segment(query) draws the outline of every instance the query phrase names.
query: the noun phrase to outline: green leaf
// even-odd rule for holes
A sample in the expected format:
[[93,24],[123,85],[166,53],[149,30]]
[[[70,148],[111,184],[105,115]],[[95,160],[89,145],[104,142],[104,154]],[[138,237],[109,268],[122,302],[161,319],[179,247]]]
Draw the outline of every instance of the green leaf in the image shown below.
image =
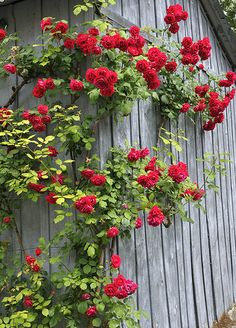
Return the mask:
[[87,284],[86,283],[82,283],[81,282],[80,287],[82,290],[86,290],[87,288]]
[[77,307],[78,312],[82,314],[84,314],[88,308],[88,306],[87,302],[81,302]]
[[89,257],[93,257],[95,254],[95,248],[93,246],[89,246],[87,252],[87,253]]
[[90,272],[91,270],[91,266],[89,265],[87,265],[83,267],[83,270],[85,274],[91,273]]
[[100,327],[102,323],[101,319],[100,318],[96,318],[92,320],[92,323],[94,327]]
[[46,308],[45,307],[42,311],[42,313],[46,318],[49,314],[49,310]]

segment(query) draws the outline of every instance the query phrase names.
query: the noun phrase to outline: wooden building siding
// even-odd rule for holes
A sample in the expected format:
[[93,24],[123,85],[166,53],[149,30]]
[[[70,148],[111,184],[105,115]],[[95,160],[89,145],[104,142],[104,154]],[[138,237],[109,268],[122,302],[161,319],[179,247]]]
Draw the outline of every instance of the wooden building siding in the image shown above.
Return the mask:
[[[200,185],[204,182],[203,177],[204,164],[196,161],[196,157],[202,157],[204,152],[212,152],[216,153],[231,152],[232,165],[227,164],[228,173],[227,177],[217,176],[217,184],[221,187],[218,195],[209,190],[205,200],[206,214],[196,209],[187,209],[195,220],[195,224],[189,224],[176,219],[174,224],[169,228],[153,228],[145,224],[143,228],[133,232],[131,240],[118,242],[116,247],[123,260],[121,271],[140,285],[135,300],[137,307],[145,310],[151,315],[146,319],[142,319],[141,328],[203,328],[210,327],[213,321],[235,301],[236,291],[235,283],[236,279],[235,225],[236,207],[235,176],[236,136],[235,132],[236,120],[236,107],[234,102],[226,112],[226,121],[213,132],[204,133],[201,129],[201,121],[197,118],[195,126],[182,115],[176,126],[166,126],[174,132],[178,127],[184,130],[188,140],[183,152],[177,155],[180,160],[187,161],[191,178],[198,180]],[[98,138],[95,147],[104,164],[109,147],[116,145],[123,145],[125,140],[142,147],[156,145],[160,117],[157,109],[150,102],[138,102],[134,107],[131,115],[121,123],[116,123],[111,117],[99,125],[97,134]],[[39,33],[39,20],[46,15],[66,19],[72,24],[91,19],[91,14],[84,14],[83,18],[73,16],[72,9],[79,0],[26,0],[0,8],[0,19],[4,18],[8,23],[8,28],[11,32],[18,31],[25,43],[31,43]],[[215,72],[219,73],[232,69],[232,64],[228,60],[219,42],[199,0],[178,0],[189,13],[190,17],[181,27],[178,36],[179,41],[185,35],[192,36],[195,40],[209,35],[212,45],[212,58],[205,63]],[[61,226],[53,224],[53,209],[41,199],[36,205],[25,201],[17,214],[17,220],[23,235],[24,244],[28,252],[36,248],[39,236],[44,236],[48,241]],[[117,4],[110,8],[111,11],[142,27],[148,25],[159,28],[164,25],[165,8],[174,1],[166,0],[117,0]],[[16,105],[32,106],[36,102],[31,96],[32,86],[28,86],[16,101]],[[0,84],[0,105],[8,98],[9,84]],[[19,250],[16,238],[12,236],[5,236],[12,241],[12,252]]]

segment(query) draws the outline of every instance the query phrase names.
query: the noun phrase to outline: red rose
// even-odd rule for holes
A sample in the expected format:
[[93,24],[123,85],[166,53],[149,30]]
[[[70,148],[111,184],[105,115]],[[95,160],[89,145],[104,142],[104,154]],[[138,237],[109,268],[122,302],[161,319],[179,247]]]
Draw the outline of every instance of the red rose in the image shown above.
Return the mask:
[[201,62],[198,66],[199,69],[203,70],[204,68],[204,66]]
[[94,207],[96,204],[96,196],[92,195],[90,196],[86,196],[82,197],[78,200],[76,201],[74,205],[75,205],[76,209],[78,209],[81,213],[90,214],[94,211]]
[[116,72],[114,71],[109,71],[107,78],[108,82],[114,84],[118,81],[118,76]]
[[53,184],[58,182],[59,184],[63,185],[64,181],[64,176],[61,174],[56,174],[56,175],[51,177],[51,180]]
[[44,192],[41,190],[44,189],[46,186],[43,184],[38,184],[29,182],[27,186],[29,189],[36,191],[40,193]]
[[45,90],[44,90],[38,86],[35,86],[32,93],[33,93],[33,96],[37,98],[42,98],[44,96],[45,92]]
[[44,31],[45,31],[49,30],[52,26],[52,22],[51,18],[45,18],[41,20],[41,24],[39,25],[41,25],[41,29]]
[[30,120],[31,115],[28,110],[26,111],[24,111],[21,116],[23,116],[21,117],[25,120]]
[[170,72],[175,72],[177,68],[177,63],[174,61],[170,62],[167,62],[165,66],[166,70]]
[[45,124],[49,124],[51,121],[51,116],[49,115],[44,115],[42,118],[42,122]]
[[25,296],[23,301],[24,307],[29,308],[31,308],[33,305],[33,303],[30,296]]
[[140,151],[135,149],[136,148],[131,148],[131,149],[128,155],[128,159],[130,162],[134,162],[138,160],[139,158],[140,160]]
[[64,46],[68,49],[74,49],[75,45],[75,40],[70,38],[68,38],[64,40]]
[[96,55],[100,55],[102,53],[102,49],[98,46],[95,46],[92,51],[92,53]]
[[97,186],[101,186],[105,184],[106,182],[106,177],[104,175],[97,174],[93,175],[90,179],[90,181],[93,185]]
[[170,177],[177,183],[183,182],[188,177],[188,173],[187,166],[185,163],[181,162],[177,163],[179,164],[174,164],[169,167],[168,172],[168,176]]
[[108,238],[113,238],[117,236],[118,234],[119,236],[119,229],[116,227],[112,227],[108,229],[107,234],[106,234]]
[[142,227],[143,223],[141,218],[139,217],[138,217],[135,222],[135,227],[136,229],[140,229]]
[[51,30],[51,33],[54,33],[59,32],[63,34],[67,33],[67,31],[69,27],[67,23],[65,22],[61,21],[57,23],[54,29]]
[[4,216],[3,221],[5,224],[9,224],[11,221],[11,217],[5,217]]
[[97,88],[101,89],[105,89],[109,88],[109,84],[107,78],[103,76],[99,76],[95,78],[93,83]]
[[180,112],[184,113],[189,111],[188,110],[190,109],[190,104],[188,103],[184,103],[181,108],[180,111]]
[[72,79],[71,80],[69,85],[71,90],[74,91],[81,91],[83,88],[83,82],[78,80]]
[[40,256],[42,252],[43,251],[39,248],[36,248],[35,251],[36,256]]
[[38,105],[38,110],[39,114],[44,115],[46,115],[48,112],[48,106],[46,105]]
[[94,83],[94,81],[96,77],[96,73],[95,69],[91,68],[89,68],[86,72],[86,77],[85,77],[88,82],[93,83]]
[[102,89],[100,89],[100,94],[105,97],[109,97],[113,95],[115,91],[114,87],[112,84],[110,87]]
[[232,71],[228,71],[226,74],[226,78],[231,82],[232,82],[232,85],[236,80],[236,74]]
[[150,65],[148,61],[144,59],[142,60],[137,61],[136,66],[137,70],[142,73],[143,73],[150,68]]
[[28,265],[31,265],[35,263],[36,261],[37,260],[33,257],[29,255],[28,254],[25,258],[26,261]]
[[144,158],[150,154],[150,150],[146,147],[143,149],[141,149],[139,153],[140,153],[140,158],[144,159]]
[[85,293],[81,295],[81,299],[84,300],[89,300],[91,297],[91,295],[87,293]]
[[48,156],[52,157],[56,157],[58,155],[58,151],[56,150],[57,149],[51,146],[48,146],[48,150],[49,152]]
[[102,46],[107,49],[113,49],[115,46],[115,40],[112,36],[106,35],[102,37],[101,42]]
[[43,121],[42,123],[37,123],[33,125],[33,130],[37,132],[42,132],[46,130],[46,127],[44,123],[43,125]]
[[121,259],[119,255],[117,255],[113,254],[111,257],[111,266],[116,269],[120,267],[121,261]]
[[5,40],[5,38],[7,34],[5,30],[4,29],[0,29],[0,40],[1,42],[4,38]]
[[55,86],[54,82],[52,78],[49,78],[44,81],[44,86],[45,84],[46,89],[54,89],[55,87]]
[[88,32],[89,34],[93,36],[95,36],[99,35],[99,30],[95,27],[91,28],[88,30]]
[[58,199],[57,195],[53,192],[49,192],[49,193],[45,198],[46,201],[51,204],[56,204],[57,199]]
[[90,317],[96,316],[97,312],[97,310],[96,306],[91,306],[87,309],[86,314],[89,318]]
[[34,264],[32,267],[32,270],[35,272],[39,272],[40,270],[40,266],[38,264]]
[[118,288],[115,284],[111,283],[113,284],[108,284],[104,286],[104,292],[107,296],[112,297],[116,296],[117,290],[118,292]]
[[131,26],[129,30],[130,34],[134,37],[138,36],[140,32],[140,28],[136,26]]
[[16,66],[12,64],[5,64],[3,67],[5,71],[9,73],[14,74],[16,73]]
[[212,120],[210,120],[206,122],[203,126],[203,128],[205,131],[209,131],[214,130],[214,129],[216,125]]
[[181,15],[182,20],[185,21],[187,20],[188,16],[188,12],[187,11],[183,11]]
[[89,169],[86,169],[82,171],[81,172],[82,176],[88,178],[89,179],[95,174],[94,170],[87,168]]
[[175,16],[172,14],[167,14],[164,18],[165,23],[169,25],[170,24],[176,23],[175,22]]
[[156,169],[156,162],[157,158],[156,157],[152,157],[148,164],[145,166],[145,171],[155,171]]
[[169,31],[173,34],[175,34],[179,31],[179,27],[178,23],[174,23],[170,25],[172,26],[169,27]]
[[148,224],[155,227],[158,226],[164,221],[165,217],[160,208],[156,205],[154,205],[152,209],[150,211],[147,218],[148,222]]
[[115,286],[120,287],[125,284],[126,280],[124,276],[120,274],[115,278],[114,277],[113,282]]
[[154,90],[160,87],[161,83],[161,82],[157,77],[156,79],[152,81],[148,81],[148,87],[150,90]]

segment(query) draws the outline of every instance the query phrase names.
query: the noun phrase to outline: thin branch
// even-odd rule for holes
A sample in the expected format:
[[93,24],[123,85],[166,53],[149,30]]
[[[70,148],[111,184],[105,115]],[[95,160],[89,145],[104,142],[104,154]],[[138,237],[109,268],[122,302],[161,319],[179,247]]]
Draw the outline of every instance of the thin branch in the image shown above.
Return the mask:
[[16,87],[12,95],[8,101],[3,107],[6,108],[12,104],[13,104],[17,96],[19,91],[24,87],[24,85],[28,83],[28,80],[23,80],[20,85]]

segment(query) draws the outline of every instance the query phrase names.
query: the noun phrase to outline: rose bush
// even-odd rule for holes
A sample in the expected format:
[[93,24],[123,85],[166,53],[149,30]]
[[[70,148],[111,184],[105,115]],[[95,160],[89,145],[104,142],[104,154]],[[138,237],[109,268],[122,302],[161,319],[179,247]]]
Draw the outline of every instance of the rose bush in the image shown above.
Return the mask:
[[[186,163],[178,162],[167,164],[164,155],[174,158],[170,151],[158,147],[139,149],[135,147],[110,149],[109,158],[101,169],[98,157],[90,152],[95,139],[93,134],[98,123],[113,112],[119,117],[130,113],[134,101],[151,97],[161,103],[162,115],[174,119],[183,111],[189,115],[201,111],[205,121],[204,130],[210,130],[215,124],[223,122],[223,112],[235,94],[233,89],[222,95],[222,88],[232,86],[235,80],[235,74],[229,71],[221,81],[207,73],[209,85],[196,83],[196,76],[203,67],[199,60],[206,60],[210,55],[211,47],[207,38],[194,42],[189,38],[185,38],[180,45],[172,42],[174,49],[169,50],[170,34],[178,32],[180,20],[186,20],[188,15],[179,4],[168,8],[165,20],[167,27],[162,31],[164,38],[154,40],[152,45],[143,37],[138,27],[133,26],[128,30],[114,28],[104,21],[95,21],[85,34],[70,28],[66,21],[57,22],[51,17],[44,18],[41,22],[45,47],[38,53],[33,46],[11,46],[16,36],[7,34],[6,30],[0,30],[0,76],[4,79],[15,73],[19,81],[8,101],[0,109],[0,195],[1,199],[0,214],[0,232],[4,233],[12,229],[16,235],[24,258],[23,265],[17,255],[7,260],[9,243],[0,242],[0,272],[1,310],[0,327],[54,327],[63,322],[68,327],[120,327],[121,322],[130,327],[138,327],[142,311],[134,311],[131,297],[139,286],[128,277],[124,277],[119,271],[122,260],[118,254],[114,254],[116,238],[130,238],[132,229],[141,229],[145,220],[154,229],[161,225],[169,227],[177,217],[184,221],[193,222],[186,214],[185,206],[188,202],[199,208],[205,190],[190,179]],[[18,226],[15,210],[24,198],[37,202],[41,197],[55,211],[54,224],[68,218],[63,228],[46,244],[43,235],[34,251],[26,252]],[[40,99],[40,104],[27,108],[14,106],[14,102],[20,91],[32,81],[32,98]],[[215,189],[214,180],[216,172],[222,169],[215,157],[211,158],[206,159],[213,168],[206,169],[206,185]],[[98,112],[93,116],[79,109],[77,103],[82,94],[87,95],[89,100],[98,105]],[[171,143],[179,151],[180,147],[172,135],[169,140],[161,136],[165,144]],[[48,262],[56,266],[57,270],[49,276],[45,269]],[[91,66],[83,72],[82,67],[86,58],[90,58]],[[72,253],[76,254],[73,265],[67,266],[67,259]],[[51,256],[50,247],[56,247],[58,254]],[[70,96],[65,98],[66,104],[61,105],[61,95]],[[61,154],[68,154],[67,158],[61,159]],[[218,80],[218,88],[213,86]],[[45,133],[50,126],[50,133]]]

